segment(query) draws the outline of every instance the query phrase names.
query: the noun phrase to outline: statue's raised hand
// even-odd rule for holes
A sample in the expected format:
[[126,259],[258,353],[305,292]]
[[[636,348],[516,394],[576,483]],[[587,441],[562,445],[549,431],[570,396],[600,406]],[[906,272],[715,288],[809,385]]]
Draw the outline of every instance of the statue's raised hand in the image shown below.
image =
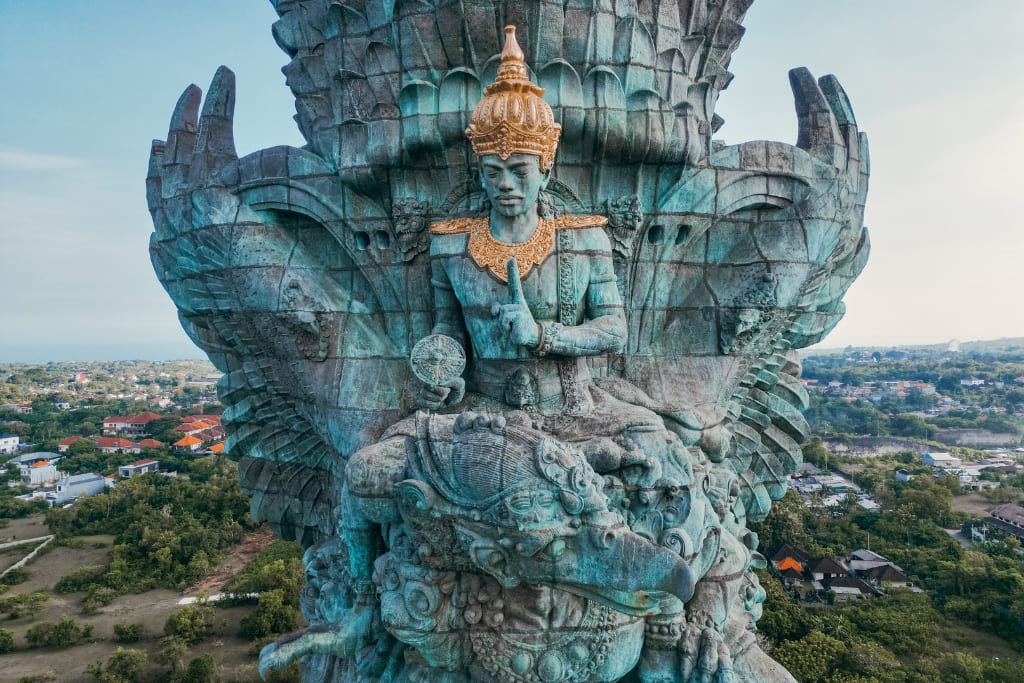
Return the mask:
[[492,306],[492,313],[498,320],[499,325],[506,333],[510,341],[515,345],[534,347],[539,344],[541,337],[541,332],[525,300],[517,262],[513,257],[507,264],[508,298],[507,303],[495,302]]

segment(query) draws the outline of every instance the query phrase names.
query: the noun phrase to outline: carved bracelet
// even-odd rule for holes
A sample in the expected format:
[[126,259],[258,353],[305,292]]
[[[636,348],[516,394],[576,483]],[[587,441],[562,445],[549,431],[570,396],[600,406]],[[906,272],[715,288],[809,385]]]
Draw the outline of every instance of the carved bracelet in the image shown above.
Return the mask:
[[556,322],[545,322],[538,325],[540,335],[540,339],[537,345],[534,349],[538,356],[546,356],[550,351],[555,338],[564,326]]

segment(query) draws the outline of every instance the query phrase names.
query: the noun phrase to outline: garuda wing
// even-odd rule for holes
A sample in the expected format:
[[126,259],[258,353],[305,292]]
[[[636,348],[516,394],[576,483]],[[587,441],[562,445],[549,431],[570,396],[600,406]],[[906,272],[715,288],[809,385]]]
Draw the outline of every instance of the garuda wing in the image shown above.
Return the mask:
[[663,402],[696,409],[705,428],[701,444],[713,459],[723,461],[740,477],[744,510],[752,522],[767,514],[771,499],[783,496],[786,480],[801,464],[800,444],[809,430],[801,412],[807,407],[807,394],[799,382],[800,362],[795,350],[820,341],[845,313],[841,299],[866,262],[870,244],[862,221],[868,176],[867,137],[859,131],[845,93],[832,75],[816,81],[805,68],[790,72],[799,122],[797,146],[762,141],[718,148],[662,195],[626,266],[629,270],[630,353],[625,362],[627,374]]
[[[393,290],[393,280],[376,276],[391,255],[363,244],[390,229],[390,219],[372,202],[350,191],[333,191],[337,176],[322,159],[304,150],[277,146],[240,159],[235,153],[232,131],[234,75],[223,66],[216,74],[200,116],[201,90],[190,85],[175,108],[166,142],[154,141],[146,192],[155,227],[151,240],[151,258],[160,280],[178,308],[183,328],[224,374],[218,387],[225,409],[228,451],[239,458],[241,482],[252,498],[252,517],[269,523],[282,538],[300,540],[306,547],[335,533],[335,512],[346,460],[357,448],[374,441],[384,428],[409,411],[408,339],[411,334],[409,296]],[[358,215],[356,228],[348,219]]]

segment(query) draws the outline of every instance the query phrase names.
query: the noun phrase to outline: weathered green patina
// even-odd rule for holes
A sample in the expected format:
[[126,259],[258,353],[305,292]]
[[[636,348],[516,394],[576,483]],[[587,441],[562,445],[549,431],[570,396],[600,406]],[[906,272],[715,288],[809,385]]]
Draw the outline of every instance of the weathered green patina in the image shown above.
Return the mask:
[[183,327],[225,375],[219,386],[230,443],[256,518],[305,545],[309,583],[303,606],[312,626],[265,648],[260,667],[279,667],[300,656],[310,681],[791,681],[791,677],[757,647],[753,632],[763,594],[751,569],[765,563],[747,523],[762,519],[799,463],[806,402],[795,350],[822,339],[843,314],[842,296],[865,263],[869,247],[862,222],[867,183],[867,144],[838,81],[791,71],[799,124],[797,145],[757,141],[728,147],[713,139],[716,105],[750,0],[682,0],[642,5],[615,2],[341,3],[330,0],[280,0],[273,36],[291,58],[286,73],[307,147],[276,147],[237,159],[232,138],[233,74],[220,68],[200,112],[201,92],[191,85],[176,106],[167,140],[154,142],[147,188],[155,229],[151,249],[155,270],[180,311]]

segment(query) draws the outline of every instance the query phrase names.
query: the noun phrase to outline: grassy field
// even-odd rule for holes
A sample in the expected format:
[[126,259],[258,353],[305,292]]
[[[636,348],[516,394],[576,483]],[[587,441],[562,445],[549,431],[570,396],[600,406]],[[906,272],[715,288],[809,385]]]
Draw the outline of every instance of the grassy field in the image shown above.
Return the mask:
[[[48,547],[28,564],[29,579],[10,588],[3,596],[43,591],[49,598],[46,606],[38,615],[0,620],[0,627],[13,631],[17,651],[0,656],[0,683],[15,682],[22,677],[41,676],[38,680],[81,682],[96,680],[85,672],[86,666],[99,660],[106,660],[119,646],[147,651],[153,675],[162,670],[155,660],[166,619],[179,609],[181,598],[201,592],[214,593],[266,545],[271,537],[265,530],[255,532],[237,548],[228,553],[219,571],[211,572],[216,578],[184,592],[163,589],[121,596],[94,614],[84,616],[81,609],[82,593],[59,595],[52,590],[61,577],[80,567],[105,563],[109,558],[112,536],[81,537],[81,548]],[[250,642],[237,637],[239,619],[250,611],[251,607],[216,608],[217,631],[214,636],[190,649],[185,661],[206,653],[213,655],[223,681],[259,681],[255,656],[249,653]],[[94,642],[62,650],[46,648],[29,649],[24,635],[32,625],[41,621],[58,621],[68,616],[83,624],[92,624]],[[0,530],[0,544],[15,536],[19,539],[45,535],[48,531],[40,517],[11,521],[9,526]],[[114,624],[145,623],[144,639],[134,644],[121,644],[114,640]],[[14,548],[17,553],[0,555],[0,570],[23,557],[35,544]]]

